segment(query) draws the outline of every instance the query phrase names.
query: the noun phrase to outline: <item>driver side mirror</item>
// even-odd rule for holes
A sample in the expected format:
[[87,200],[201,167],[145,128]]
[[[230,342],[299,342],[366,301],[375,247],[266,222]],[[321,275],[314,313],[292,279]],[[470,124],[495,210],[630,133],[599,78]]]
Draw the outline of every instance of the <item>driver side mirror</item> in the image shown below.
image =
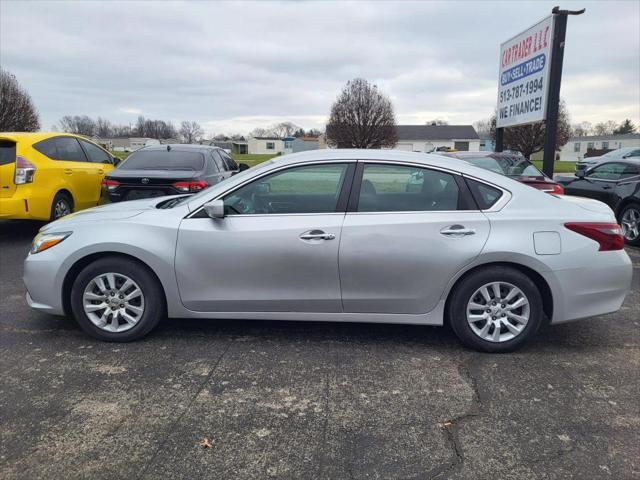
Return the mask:
[[204,210],[208,217],[213,219],[222,218],[225,216],[224,209],[224,201],[221,199],[215,199],[207,203],[203,206]]
[[114,166],[115,167],[116,167],[123,161],[119,158],[114,156],[112,158],[112,162]]
[[238,167],[238,171],[241,172],[249,169],[251,167],[248,164],[244,163],[239,163]]
[[586,174],[586,171],[583,169],[579,170],[578,169],[575,173],[575,176],[578,178],[584,178]]

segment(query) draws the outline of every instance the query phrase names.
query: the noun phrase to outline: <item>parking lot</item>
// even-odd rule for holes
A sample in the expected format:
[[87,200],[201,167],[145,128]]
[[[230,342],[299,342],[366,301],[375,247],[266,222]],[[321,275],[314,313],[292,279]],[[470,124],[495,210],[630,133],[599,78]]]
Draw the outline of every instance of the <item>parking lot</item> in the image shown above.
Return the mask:
[[463,349],[449,329],[394,325],[188,320],[169,320],[144,340],[128,344],[101,343],[86,337],[72,321],[31,311],[24,301],[22,262],[38,224],[6,222],[0,224],[0,478],[391,478],[494,479],[640,478],[640,250],[627,249],[635,264],[633,291],[618,314],[543,329],[536,338],[516,354],[500,355],[482,354]]

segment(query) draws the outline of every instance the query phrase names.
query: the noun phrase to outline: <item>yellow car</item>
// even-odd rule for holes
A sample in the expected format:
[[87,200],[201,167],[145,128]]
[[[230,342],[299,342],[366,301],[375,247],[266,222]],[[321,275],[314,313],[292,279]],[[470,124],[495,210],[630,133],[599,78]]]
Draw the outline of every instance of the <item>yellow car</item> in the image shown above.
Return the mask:
[[0,219],[54,220],[72,212],[98,205],[101,197],[101,185],[104,175],[111,170],[118,161],[111,154],[94,143],[81,136],[63,133],[0,133]]

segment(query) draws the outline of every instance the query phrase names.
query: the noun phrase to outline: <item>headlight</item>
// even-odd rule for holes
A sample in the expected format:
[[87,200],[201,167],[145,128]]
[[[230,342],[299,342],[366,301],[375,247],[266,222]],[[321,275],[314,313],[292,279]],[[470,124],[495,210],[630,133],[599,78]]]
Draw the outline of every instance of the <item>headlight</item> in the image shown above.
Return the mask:
[[35,254],[41,252],[54,246],[58,244],[70,236],[72,232],[61,232],[57,233],[41,233],[36,236],[33,241],[30,251],[31,254]]

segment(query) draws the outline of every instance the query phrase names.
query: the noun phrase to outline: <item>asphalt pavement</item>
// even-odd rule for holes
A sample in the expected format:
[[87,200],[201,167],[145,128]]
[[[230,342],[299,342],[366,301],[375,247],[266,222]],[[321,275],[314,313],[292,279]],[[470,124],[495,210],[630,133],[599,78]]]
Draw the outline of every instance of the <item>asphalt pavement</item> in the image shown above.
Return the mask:
[[502,355],[482,354],[464,349],[448,328],[394,325],[195,320],[170,319],[144,340],[128,344],[103,343],[87,338],[71,319],[31,312],[24,300],[21,264],[39,224],[1,222],[0,227],[0,479],[146,478],[282,479],[640,479],[640,250],[627,249],[635,265],[633,289],[620,313],[544,329],[519,352]]

